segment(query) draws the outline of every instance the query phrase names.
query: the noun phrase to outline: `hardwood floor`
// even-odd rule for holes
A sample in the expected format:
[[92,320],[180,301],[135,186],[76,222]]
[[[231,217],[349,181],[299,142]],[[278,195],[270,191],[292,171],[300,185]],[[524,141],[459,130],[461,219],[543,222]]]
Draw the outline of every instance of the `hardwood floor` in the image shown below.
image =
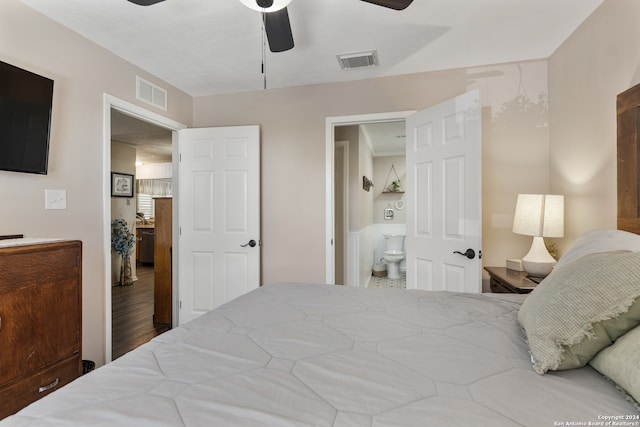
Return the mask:
[[139,279],[130,286],[112,286],[112,359],[114,360],[124,354],[166,331],[170,328],[170,324],[158,324],[153,322],[154,298],[154,274],[153,267],[138,265],[136,274]]

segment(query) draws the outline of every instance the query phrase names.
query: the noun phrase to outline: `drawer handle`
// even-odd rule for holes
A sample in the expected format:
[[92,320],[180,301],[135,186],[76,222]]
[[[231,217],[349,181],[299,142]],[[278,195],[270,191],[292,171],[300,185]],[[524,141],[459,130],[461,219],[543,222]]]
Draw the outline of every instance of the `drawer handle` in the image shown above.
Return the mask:
[[55,387],[59,384],[59,378],[56,378],[52,383],[44,386],[39,387],[38,392],[41,393],[51,389]]

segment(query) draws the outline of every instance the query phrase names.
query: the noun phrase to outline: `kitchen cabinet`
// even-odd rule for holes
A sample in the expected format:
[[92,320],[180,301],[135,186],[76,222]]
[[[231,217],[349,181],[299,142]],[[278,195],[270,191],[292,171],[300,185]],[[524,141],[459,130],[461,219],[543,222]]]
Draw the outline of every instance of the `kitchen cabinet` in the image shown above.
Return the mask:
[[159,197],[154,199],[155,207],[155,229],[154,252],[154,312],[153,321],[156,323],[171,323],[172,319],[172,198],[168,197]]

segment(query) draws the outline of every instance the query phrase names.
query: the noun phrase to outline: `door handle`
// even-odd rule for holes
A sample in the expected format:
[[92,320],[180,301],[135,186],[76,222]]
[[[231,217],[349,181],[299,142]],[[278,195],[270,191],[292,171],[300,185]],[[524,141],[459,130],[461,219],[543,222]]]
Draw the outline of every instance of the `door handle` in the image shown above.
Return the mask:
[[475,251],[473,249],[469,248],[463,253],[459,251],[455,251],[452,253],[465,256],[469,259],[474,259],[476,255]]
[[245,244],[243,245],[239,245],[242,247],[250,246],[251,247],[255,247],[257,243],[256,242],[256,241],[252,239],[253,240],[251,240]]

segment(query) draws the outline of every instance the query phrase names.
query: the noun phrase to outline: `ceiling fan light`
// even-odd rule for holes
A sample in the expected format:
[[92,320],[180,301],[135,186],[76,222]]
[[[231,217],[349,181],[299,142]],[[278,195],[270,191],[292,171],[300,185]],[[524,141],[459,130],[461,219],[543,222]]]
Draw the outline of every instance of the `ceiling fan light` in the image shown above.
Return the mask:
[[288,5],[293,0],[273,0],[273,4],[270,7],[264,8],[258,5],[258,2],[255,0],[238,0],[247,7],[253,10],[261,12],[274,12],[283,9],[288,6]]

